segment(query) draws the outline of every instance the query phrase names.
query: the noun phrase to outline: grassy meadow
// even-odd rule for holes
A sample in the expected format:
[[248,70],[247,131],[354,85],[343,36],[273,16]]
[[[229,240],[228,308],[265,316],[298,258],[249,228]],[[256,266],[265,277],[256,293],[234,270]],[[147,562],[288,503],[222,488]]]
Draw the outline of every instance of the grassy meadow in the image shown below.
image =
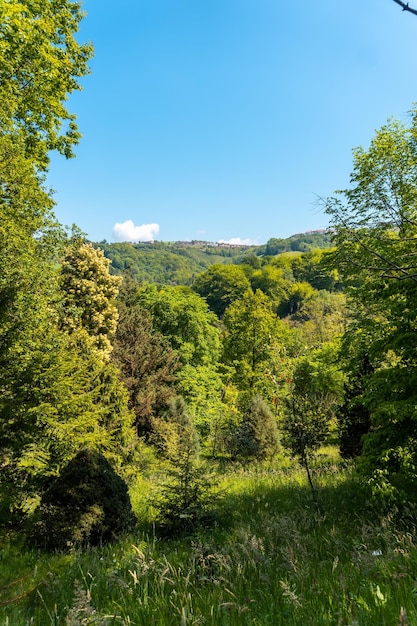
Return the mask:
[[318,491],[318,503],[314,503],[304,472],[297,465],[282,457],[270,465],[230,465],[218,463],[211,468],[218,496],[215,503],[217,515],[214,527],[201,530],[192,536],[173,539],[162,538],[154,524],[157,476],[148,473],[132,490],[132,502],[139,521],[135,532],[106,547],[50,555],[27,547],[19,536],[3,533],[1,540],[0,575],[0,622],[1,626],[97,625],[150,625],[274,626],[283,625],[386,626],[417,625],[417,549],[415,535],[415,512],[411,507],[400,512],[389,507],[377,507],[356,482],[349,467],[340,461],[334,449],[328,448],[321,451],[314,468],[314,476]]

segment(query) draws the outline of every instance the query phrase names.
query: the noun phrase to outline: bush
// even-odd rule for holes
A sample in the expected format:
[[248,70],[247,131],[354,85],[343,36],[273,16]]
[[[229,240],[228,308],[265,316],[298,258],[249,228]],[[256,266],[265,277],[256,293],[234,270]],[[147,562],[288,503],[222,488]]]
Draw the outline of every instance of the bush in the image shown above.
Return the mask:
[[58,477],[43,494],[40,510],[40,521],[37,527],[36,538],[46,549],[65,549],[69,547],[89,544],[94,545],[109,541],[122,532],[129,530],[136,521],[133,513],[126,483],[114,470],[103,455],[93,450],[86,449],[79,452],[64,468]]

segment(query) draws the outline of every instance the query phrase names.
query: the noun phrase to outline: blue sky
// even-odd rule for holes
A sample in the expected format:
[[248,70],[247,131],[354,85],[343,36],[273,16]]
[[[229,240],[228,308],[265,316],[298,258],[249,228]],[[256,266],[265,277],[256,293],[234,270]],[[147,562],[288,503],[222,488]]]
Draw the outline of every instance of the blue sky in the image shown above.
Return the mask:
[[73,161],[53,156],[47,182],[55,189],[57,218],[65,225],[77,224],[93,241],[138,239],[227,241],[234,240],[262,244],[270,238],[327,227],[327,219],[315,201],[348,184],[354,146],[367,146],[377,128],[392,116],[406,121],[410,109],[417,100],[417,17],[400,9],[392,0],[310,0],[285,2],[278,0],[118,0],[85,0],[86,16],[79,33],[80,41],[90,40],[95,48],[91,75],[83,80],[83,91],[70,97],[69,108],[76,115],[83,137]]

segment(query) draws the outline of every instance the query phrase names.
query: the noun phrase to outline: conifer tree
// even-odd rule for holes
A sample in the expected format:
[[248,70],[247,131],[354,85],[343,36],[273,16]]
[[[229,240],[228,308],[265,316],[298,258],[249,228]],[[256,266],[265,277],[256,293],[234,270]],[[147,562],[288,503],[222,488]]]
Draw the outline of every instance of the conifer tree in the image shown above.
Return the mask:
[[17,509],[30,511],[38,503],[38,495],[49,478],[58,474],[61,467],[82,447],[86,446],[104,453],[117,468],[123,466],[134,454],[135,438],[132,426],[133,417],[127,407],[127,394],[113,365],[103,361],[98,353],[85,339],[85,335],[74,333],[69,335],[53,326],[45,325],[32,330],[32,336],[24,335],[26,353],[22,359],[20,341],[15,343],[9,354],[11,360],[10,367],[1,380],[0,421],[2,428],[1,465],[0,489],[3,497],[4,514]]
[[211,501],[207,476],[203,467],[199,461],[199,443],[197,431],[189,415],[183,398],[179,397],[172,400],[161,424],[165,438],[166,454],[169,460],[168,473],[168,479],[163,488],[160,503],[160,523],[168,534],[188,533],[192,532],[203,522],[208,520],[207,510]]
[[271,410],[261,397],[255,396],[252,400],[240,423],[229,436],[228,443],[228,447],[233,457],[240,457],[259,460],[272,459],[279,449],[279,439],[276,419]]
[[132,285],[124,285],[118,304],[119,318],[117,330],[113,343],[114,347],[112,359],[120,369],[123,381],[129,393],[129,405],[135,416],[135,426],[139,436],[149,437],[152,432],[154,419],[160,416],[167,408],[170,401],[176,394],[176,379],[175,374],[180,366],[178,354],[173,350],[166,339],[157,331],[153,327],[151,317],[147,310],[142,308],[135,300],[136,286]]

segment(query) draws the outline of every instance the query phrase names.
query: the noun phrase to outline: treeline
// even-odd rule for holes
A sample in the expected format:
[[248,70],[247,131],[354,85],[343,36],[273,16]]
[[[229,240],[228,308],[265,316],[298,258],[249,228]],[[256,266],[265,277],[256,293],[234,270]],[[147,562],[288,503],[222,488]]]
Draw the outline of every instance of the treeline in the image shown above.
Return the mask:
[[111,244],[104,241],[94,245],[102,249],[106,257],[112,260],[112,271],[119,276],[128,273],[137,280],[159,284],[182,285],[190,285],[197,274],[201,273],[211,265],[217,263],[238,263],[243,262],[247,256],[270,257],[285,252],[306,252],[311,250],[331,247],[331,234],[324,232],[299,234],[285,239],[272,238],[263,246],[222,246],[200,241],[196,242],[169,242],[129,243],[115,243]]
[[[341,377],[334,367],[337,349],[334,337],[341,332],[344,316],[344,295],[340,293],[337,272],[327,269],[327,253],[319,250],[301,255],[283,255],[263,260],[251,256],[238,265],[215,264],[197,276],[192,287],[140,283],[132,278],[112,276],[104,252],[91,246],[75,228],[69,236],[45,213],[45,230],[14,235],[10,229],[4,253],[2,328],[3,341],[0,414],[2,422],[1,475],[2,519],[6,524],[45,509],[56,478],[75,458],[86,458],[87,450],[102,454],[126,481],[132,480],[150,453],[169,461],[189,475],[196,467],[199,448],[211,456],[226,455],[233,459],[271,459],[279,448],[279,432],[285,404],[292,393],[295,364],[308,357],[316,369],[333,368],[335,392],[326,408],[326,424],[318,440],[322,442],[330,427],[329,417],[341,387]],[[186,465],[182,466],[184,445],[189,454]],[[303,450],[303,461],[308,468],[307,450]],[[311,373],[303,373],[313,385]]]

